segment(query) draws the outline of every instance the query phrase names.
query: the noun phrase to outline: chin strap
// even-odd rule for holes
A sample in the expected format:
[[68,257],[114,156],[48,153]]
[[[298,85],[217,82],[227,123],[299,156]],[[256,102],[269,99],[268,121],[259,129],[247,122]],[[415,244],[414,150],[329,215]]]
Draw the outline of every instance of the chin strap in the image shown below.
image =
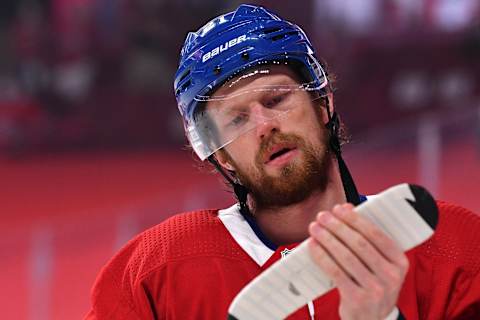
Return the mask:
[[361,203],[360,198],[356,186],[350,173],[345,163],[341,154],[341,147],[339,139],[339,131],[340,125],[339,118],[336,112],[331,113],[330,111],[328,98],[325,98],[327,113],[329,121],[325,125],[329,131],[330,135],[329,144],[331,149],[334,153],[337,159],[342,182],[344,189],[347,201],[355,205],[355,206]]
[[247,204],[247,197],[249,192],[246,187],[234,181],[230,175],[225,172],[213,155],[208,157],[208,161],[214,165],[217,170],[227,181],[231,185],[240,205],[240,210],[243,215],[250,215],[250,211]]

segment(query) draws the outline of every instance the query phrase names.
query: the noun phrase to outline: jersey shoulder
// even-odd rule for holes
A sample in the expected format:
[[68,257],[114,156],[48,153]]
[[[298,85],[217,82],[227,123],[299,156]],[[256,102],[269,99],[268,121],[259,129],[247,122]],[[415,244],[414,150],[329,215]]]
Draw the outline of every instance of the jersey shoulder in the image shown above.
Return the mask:
[[[239,246],[234,241],[218,217],[218,210],[204,210],[178,214],[171,217],[159,224],[141,233],[127,243],[103,268],[97,278],[92,291],[92,301],[96,309],[106,306],[112,307],[113,301],[121,301],[125,304],[131,304],[131,298],[138,284],[145,278],[164,267],[170,262],[191,260],[197,257],[214,256],[219,256],[229,259],[244,259],[244,254]],[[110,301],[102,301],[106,299]]]
[[220,255],[235,258],[241,253],[239,247],[234,245],[232,240],[226,229],[217,214],[219,210],[204,210],[178,214],[171,217],[159,224],[141,233],[126,244],[111,260],[108,264],[117,264],[123,267],[128,267],[129,270],[140,276],[171,261],[194,258],[198,256],[213,255]]
[[480,245],[480,215],[477,214],[465,208],[454,204],[438,200],[437,204],[439,211],[439,220],[433,237],[423,245],[421,246],[423,254],[436,258],[437,261],[444,261],[450,263],[457,263],[463,267],[467,271],[476,274],[480,269],[480,252],[477,250]]
[[148,269],[154,268],[170,261],[174,261],[208,255],[220,255],[233,258],[236,258],[240,252],[238,246],[233,245],[234,243],[226,228],[218,217],[218,210],[204,210],[175,215],[162,223],[151,228],[142,233],[134,239],[135,245],[135,249],[132,253],[130,260],[132,267],[141,269],[141,272],[148,272]]

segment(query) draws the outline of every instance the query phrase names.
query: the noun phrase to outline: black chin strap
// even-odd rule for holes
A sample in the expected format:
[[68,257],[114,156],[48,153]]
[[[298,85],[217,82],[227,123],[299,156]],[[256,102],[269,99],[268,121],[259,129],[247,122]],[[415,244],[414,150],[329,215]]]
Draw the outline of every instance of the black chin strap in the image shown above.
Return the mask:
[[341,154],[341,146],[339,140],[339,118],[336,112],[330,113],[329,102],[327,97],[326,100],[326,107],[329,120],[326,126],[329,130],[330,135],[329,144],[331,149],[334,153],[337,159],[342,182],[344,189],[347,201],[355,205],[355,206],[361,203],[360,198],[356,186],[350,173],[345,163]]

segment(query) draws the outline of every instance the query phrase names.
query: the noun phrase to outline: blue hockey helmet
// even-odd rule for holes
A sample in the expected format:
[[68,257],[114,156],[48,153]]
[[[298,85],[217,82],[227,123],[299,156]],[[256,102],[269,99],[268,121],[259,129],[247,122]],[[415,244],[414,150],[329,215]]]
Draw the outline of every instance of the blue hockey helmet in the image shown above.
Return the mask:
[[[208,132],[211,128],[196,117],[196,113],[201,102],[208,101],[208,97],[222,84],[240,74],[257,66],[273,64],[288,64],[297,68],[305,82],[299,86],[302,90],[315,91],[326,93],[329,87],[328,80],[325,72],[315,56],[313,46],[302,29],[298,26],[279,17],[265,8],[251,5],[240,5],[235,11],[224,14],[210,21],[197,31],[188,34],[181,52],[179,67],[175,75],[174,88],[179,110],[183,118],[187,137],[194,150],[201,160],[205,160],[216,151],[232,141],[232,137],[225,140],[212,139]],[[280,90],[290,90],[293,88],[284,85]]]

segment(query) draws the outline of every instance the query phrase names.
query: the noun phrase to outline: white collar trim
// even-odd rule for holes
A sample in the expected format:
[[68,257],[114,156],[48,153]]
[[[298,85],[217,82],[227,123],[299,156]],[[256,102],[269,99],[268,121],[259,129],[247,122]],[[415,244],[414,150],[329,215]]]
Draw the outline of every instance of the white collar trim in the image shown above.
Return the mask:
[[238,203],[228,208],[224,209],[218,211],[218,216],[222,222],[234,239],[247,254],[261,267],[273,254],[275,252],[269,248],[260,240],[242,215],[239,210]]

